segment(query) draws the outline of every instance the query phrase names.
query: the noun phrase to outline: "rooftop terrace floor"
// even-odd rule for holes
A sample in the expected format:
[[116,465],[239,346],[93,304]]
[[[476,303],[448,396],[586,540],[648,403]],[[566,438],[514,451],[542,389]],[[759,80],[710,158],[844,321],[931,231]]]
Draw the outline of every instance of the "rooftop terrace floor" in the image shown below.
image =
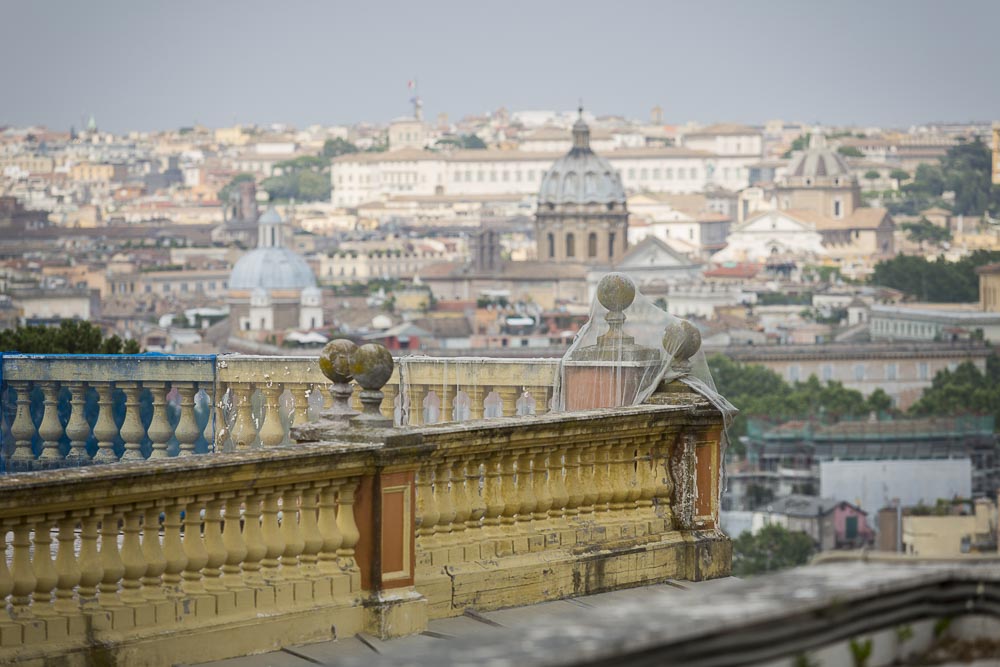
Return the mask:
[[429,621],[427,631],[417,635],[385,641],[364,633],[340,640],[309,644],[265,654],[205,663],[197,667],[306,667],[318,665],[338,665],[345,661],[355,665],[358,658],[381,656],[387,662],[408,656],[416,650],[423,651],[455,641],[479,638],[505,631],[531,628],[540,620],[564,622],[566,626],[573,626],[582,614],[604,609],[612,612],[623,603],[640,603],[651,600],[675,599],[680,606],[685,600],[738,583],[738,579],[730,577],[699,582],[679,581],[608,592],[594,595],[551,601],[527,606],[484,612],[469,611],[463,616]]

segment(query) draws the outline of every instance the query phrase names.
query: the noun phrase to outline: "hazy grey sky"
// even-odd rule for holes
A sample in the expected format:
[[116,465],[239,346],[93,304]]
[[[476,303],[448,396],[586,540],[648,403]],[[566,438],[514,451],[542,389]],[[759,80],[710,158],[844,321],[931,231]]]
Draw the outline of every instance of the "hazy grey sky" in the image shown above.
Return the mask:
[[453,118],[494,109],[569,109],[582,97],[591,111],[647,118],[652,105],[661,104],[668,122],[733,120],[758,123],[770,118],[821,122],[906,125],[931,120],[1000,120],[1000,0],[690,1],[515,1],[297,2],[293,0],[121,0],[0,0],[0,125],[38,123],[66,130],[92,111],[102,128],[112,130],[172,128],[197,122],[218,127],[236,122],[288,122],[299,126],[385,120],[409,112],[407,81],[417,76],[428,117],[445,110]]

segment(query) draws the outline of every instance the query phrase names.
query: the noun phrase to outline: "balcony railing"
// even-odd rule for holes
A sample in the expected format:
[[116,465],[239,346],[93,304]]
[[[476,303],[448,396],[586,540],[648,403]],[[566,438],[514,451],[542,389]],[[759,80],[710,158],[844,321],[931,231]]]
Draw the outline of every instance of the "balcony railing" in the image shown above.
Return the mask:
[[327,441],[195,457],[164,458],[6,477],[0,487],[0,609],[0,662],[75,652],[121,664],[194,662],[316,640],[367,630],[387,637],[421,630],[428,618],[461,614],[465,607],[494,608],[675,578],[698,579],[729,574],[729,543],[715,528],[718,513],[721,417],[707,402],[690,397],[680,403],[364,431],[361,440],[350,426],[333,427]]
[[[6,355],[0,356],[0,472],[25,471],[276,446],[289,444],[291,426],[316,420],[324,407],[330,406],[329,381],[320,373],[316,357],[141,355]],[[396,425],[415,425],[547,413],[558,361],[550,359],[494,359],[409,357],[400,360],[384,390],[383,413],[394,418]]]

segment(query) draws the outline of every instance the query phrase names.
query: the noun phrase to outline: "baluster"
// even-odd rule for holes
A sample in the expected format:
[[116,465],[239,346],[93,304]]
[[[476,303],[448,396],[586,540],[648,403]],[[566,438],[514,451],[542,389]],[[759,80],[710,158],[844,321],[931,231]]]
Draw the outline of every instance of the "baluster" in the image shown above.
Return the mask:
[[201,528],[202,523],[201,512],[204,504],[200,497],[187,502],[183,522],[183,549],[186,559],[186,564],[181,574],[182,581],[181,586],[183,592],[188,595],[205,593],[202,577],[202,570],[208,561],[208,557],[203,538]]
[[551,395],[551,387],[545,386],[526,387],[526,392],[530,394],[534,401],[534,412],[531,414],[545,414],[549,412],[549,403]]
[[426,396],[427,388],[425,385],[411,384],[409,387],[409,393],[410,397],[409,404],[410,406],[408,424],[410,426],[424,425],[424,416],[423,412],[424,400]]
[[415,483],[418,508],[417,521],[418,525],[416,534],[420,544],[425,547],[430,546],[433,542],[434,528],[440,516],[432,487],[432,467],[423,465],[416,473]]
[[59,386],[54,382],[49,381],[41,383],[43,394],[43,418],[39,425],[38,430],[39,435],[42,439],[42,449],[38,460],[51,463],[62,459],[59,450],[59,441],[63,434],[63,428],[58,415]]
[[283,578],[287,580],[301,578],[298,571],[299,561],[299,556],[305,548],[305,543],[300,529],[298,517],[298,502],[303,489],[308,488],[308,485],[298,485],[286,488],[282,496],[282,507],[280,528],[284,549],[280,557],[280,564]]
[[[212,407],[212,417],[207,422],[211,424],[214,417],[216,431],[214,440],[206,440],[213,445],[215,453],[230,452],[235,450],[235,444],[232,438],[232,428],[235,424],[235,393],[230,384],[219,380],[214,389],[214,394],[209,394],[210,403],[215,403]],[[212,391],[206,387],[206,392]]]
[[440,515],[434,530],[439,543],[445,541],[448,534],[452,532],[457,512],[455,503],[456,499],[454,486],[450,484],[451,478],[451,466],[445,460],[441,460],[435,469],[434,492]]
[[506,386],[495,388],[495,392],[501,401],[500,407],[502,413],[496,416],[518,416],[518,406],[519,394],[518,387]]
[[267,547],[264,541],[261,525],[261,517],[262,495],[252,494],[246,500],[244,511],[244,530],[243,535],[246,546],[246,555],[243,562],[244,578],[247,584],[256,585],[264,583],[261,572],[261,562],[267,552]]
[[109,463],[117,460],[114,450],[114,440],[118,434],[118,429],[113,416],[113,394],[114,388],[112,382],[97,384],[99,412],[98,418],[94,427],[94,435],[98,441],[98,448],[93,459],[95,463]]
[[466,390],[469,400],[470,420],[478,420],[484,418],[484,407],[485,393],[482,387],[474,386]]
[[12,592],[14,585],[13,577],[7,565],[7,542],[8,524],[0,520],[0,620],[3,620],[7,615],[7,598]]
[[280,492],[272,489],[264,498],[262,509],[262,533],[266,551],[265,555],[261,562],[263,576],[265,581],[277,581],[283,578],[279,570],[279,558],[284,551],[284,542],[281,535],[278,517]]
[[119,582],[124,575],[125,567],[119,552],[118,540],[119,534],[119,513],[114,511],[102,516],[100,534],[101,538],[100,559],[103,574],[101,582],[98,587],[100,604],[104,607],[121,606],[118,597]]
[[35,427],[31,417],[30,410],[31,390],[29,382],[19,381],[10,381],[10,385],[15,389],[17,396],[15,418],[11,425],[11,433],[15,441],[15,448],[10,458],[10,463],[15,470],[29,469],[34,459],[34,454],[32,448],[32,439],[35,433]]
[[241,530],[241,513],[242,499],[238,494],[232,494],[225,501],[225,520],[222,533],[223,542],[226,552],[226,559],[222,569],[222,582],[224,586],[231,589],[243,587],[242,564],[247,555],[247,547]]
[[505,526],[513,526],[516,521],[516,516],[520,507],[520,502],[515,477],[515,468],[518,456],[512,452],[506,452],[501,459],[501,491],[504,503],[504,507],[501,518],[501,524]]
[[11,588],[11,602],[13,617],[30,615],[31,594],[36,589],[37,581],[31,561],[31,543],[30,536],[32,528],[30,519],[26,518],[13,525],[11,575],[13,582]]
[[580,508],[585,498],[584,485],[581,448],[573,447],[566,450],[565,459],[565,486],[567,497],[563,516],[577,516],[580,512]]
[[596,447],[590,446],[580,449],[580,477],[582,482],[583,496],[579,509],[579,514],[593,514],[600,494],[598,472],[596,464]]
[[630,447],[618,441],[610,450],[610,456],[609,460],[613,493],[610,503],[610,509],[618,514],[622,514],[627,502],[632,481],[632,457],[629,452]]
[[234,449],[239,450],[249,449],[255,446],[257,439],[257,430],[252,411],[252,397],[254,388],[252,384],[242,383],[232,383],[230,387],[233,397],[233,402],[235,413],[235,422],[232,428],[231,437]]
[[295,382],[297,383],[287,383],[294,402],[294,406],[290,415],[289,426],[299,425],[304,424],[310,421],[309,410],[309,398],[311,391],[311,385],[307,383]]
[[78,593],[81,606],[87,608],[96,606],[98,586],[101,582],[103,577],[103,569],[97,548],[98,526],[100,519],[99,510],[86,513],[81,519],[80,545],[78,561],[80,572],[80,579],[78,585]]
[[548,516],[559,518],[565,516],[565,509],[568,503],[569,495],[564,476],[564,466],[562,450],[555,448],[548,448],[548,468],[549,490],[551,497],[551,503]]
[[355,550],[354,548],[360,538],[360,533],[355,521],[354,510],[355,491],[358,480],[352,479],[340,488],[338,496],[338,502],[337,525],[343,537],[341,546],[336,553],[341,561],[342,568],[356,569],[356,564],[354,560]]
[[639,499],[642,493],[642,481],[641,476],[643,472],[641,468],[646,459],[637,447],[635,438],[625,449],[625,469],[627,485],[627,492],[623,510],[628,517],[628,511],[636,508]]
[[54,613],[51,604],[53,597],[52,593],[58,581],[58,574],[53,563],[51,549],[52,539],[51,532],[53,523],[50,518],[46,517],[35,524],[33,535],[33,545],[32,562],[36,583],[33,595],[32,612],[37,615],[46,615]]
[[484,529],[489,536],[498,536],[501,532],[500,525],[505,506],[504,495],[504,478],[502,457],[494,453],[487,456],[484,466],[485,474],[483,492],[485,509],[483,523]]
[[209,496],[201,498],[205,501],[203,544],[205,548],[206,560],[203,569],[203,584],[206,591],[219,591],[225,588],[221,579],[222,572],[220,568],[226,562],[227,552],[222,535],[222,519],[220,513],[225,500],[220,496]]
[[140,409],[141,383],[135,382],[119,382],[118,387],[123,390],[126,398],[125,403],[125,418],[120,430],[120,434],[125,444],[125,448],[121,461],[129,461],[144,460],[141,451],[141,443],[146,431],[142,425],[139,413]]
[[173,433],[167,414],[167,397],[168,389],[164,383],[147,383],[152,398],[153,414],[147,433],[152,442],[151,459],[166,458],[168,443]]
[[530,450],[524,450],[517,456],[517,493],[519,501],[519,506],[517,518],[518,527],[523,531],[528,531],[533,511],[537,504],[537,500],[532,490],[532,475],[531,468],[534,455]]
[[282,392],[282,388],[280,384],[269,381],[262,389],[264,403],[263,410],[263,422],[260,428],[259,436],[262,447],[274,447],[280,445],[286,435],[281,419],[279,407],[279,398]]
[[70,440],[70,449],[66,457],[66,461],[74,465],[82,465],[90,460],[86,450],[86,442],[91,432],[91,428],[85,416],[86,383],[78,381],[66,383],[71,393],[71,415],[65,429],[66,433]]
[[55,611],[61,614],[74,614],[79,610],[79,606],[74,597],[74,588],[80,583],[82,574],[75,551],[75,528],[78,517],[74,514],[66,514],[58,520],[58,549],[55,564],[55,568],[57,575],[54,607]]
[[[205,425],[202,430],[202,436],[206,444],[206,451],[210,453],[225,451],[225,447],[216,440],[215,428],[218,424],[219,432],[219,437],[223,439],[227,437],[225,432],[224,423],[221,417],[221,410],[212,404],[212,395],[206,388],[204,395],[203,405],[205,406]],[[202,392],[199,390],[195,395],[196,403],[198,397]],[[206,383],[210,389],[212,383]]]
[[[486,501],[481,483],[482,475],[480,471],[481,465],[481,459],[476,457],[467,465],[466,482],[466,491],[468,499],[469,513],[465,523],[468,529],[477,529],[481,527],[481,521],[486,513]],[[476,535],[471,539],[477,539]]]
[[337,553],[343,542],[343,537],[338,526],[337,507],[337,494],[341,482],[321,482],[317,484],[319,492],[318,530],[322,540],[322,545],[318,554],[318,566],[321,572],[331,574],[339,572],[337,564]]
[[181,576],[187,564],[187,559],[181,538],[181,517],[182,507],[186,502],[181,499],[168,502],[164,510],[163,531],[163,551],[165,559],[165,567],[162,577],[163,587],[168,597],[178,597],[182,595]]
[[140,581],[142,598],[149,600],[162,600],[166,597],[164,592],[162,578],[167,566],[167,561],[160,543],[160,505],[152,502],[144,511],[142,523],[142,545],[141,550],[142,558],[146,565],[146,570]]
[[303,548],[299,558],[301,572],[305,575],[314,576],[318,571],[317,564],[319,551],[323,548],[324,540],[319,530],[318,515],[318,495],[320,487],[315,484],[301,486],[302,492],[300,501],[299,524],[299,529],[302,536]]
[[532,477],[532,491],[535,498],[535,503],[531,517],[537,521],[548,519],[548,511],[553,505],[552,489],[550,487],[552,475],[549,470],[549,456],[546,448],[539,448],[535,453],[532,459],[533,470]]
[[603,513],[609,510],[608,504],[614,495],[611,477],[610,476],[610,455],[611,445],[606,443],[596,447],[594,455],[594,471],[595,481],[598,492],[594,507],[594,513]]
[[141,509],[132,509],[124,512],[123,531],[123,536],[120,554],[124,566],[120,598],[122,602],[128,605],[137,605],[145,602],[141,590],[141,579],[145,576],[147,568],[140,542],[140,523],[143,513]]
[[463,539],[462,533],[468,529],[466,523],[471,515],[472,509],[471,493],[468,485],[467,465],[464,458],[457,458],[452,461],[450,474],[452,489],[451,497],[453,498],[455,510],[455,516],[451,523],[452,531],[458,543]]
[[398,386],[393,384],[387,384],[382,389],[384,397],[380,409],[384,416],[388,418],[394,418],[396,409],[396,401],[399,397],[398,390]]
[[180,399],[180,413],[178,423],[174,431],[174,435],[178,441],[179,445],[178,456],[189,456],[194,454],[196,442],[200,433],[198,427],[194,409],[195,405],[195,397],[198,392],[196,383],[190,382],[176,382],[172,385],[177,388]]
[[639,493],[635,503],[637,509],[648,516],[649,510],[653,505],[653,501],[656,491],[656,483],[653,465],[654,457],[650,446],[647,442],[639,449],[636,464]]

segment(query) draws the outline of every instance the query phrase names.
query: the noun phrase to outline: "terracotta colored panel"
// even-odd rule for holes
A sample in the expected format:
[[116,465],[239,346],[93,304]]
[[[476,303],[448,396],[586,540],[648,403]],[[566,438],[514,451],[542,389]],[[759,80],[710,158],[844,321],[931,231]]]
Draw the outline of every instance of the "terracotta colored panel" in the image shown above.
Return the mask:
[[408,487],[397,487],[390,490],[384,490],[382,496],[382,570],[383,578],[387,575],[399,573],[408,574],[408,563],[404,562],[405,551],[404,532],[408,520],[404,513],[408,510],[405,495]]
[[355,547],[355,558],[360,571],[362,588],[366,590],[372,590],[373,578],[373,540],[374,532],[373,509],[373,489],[374,477],[366,476],[360,480],[355,497],[354,507],[355,521],[360,535],[359,540]]

